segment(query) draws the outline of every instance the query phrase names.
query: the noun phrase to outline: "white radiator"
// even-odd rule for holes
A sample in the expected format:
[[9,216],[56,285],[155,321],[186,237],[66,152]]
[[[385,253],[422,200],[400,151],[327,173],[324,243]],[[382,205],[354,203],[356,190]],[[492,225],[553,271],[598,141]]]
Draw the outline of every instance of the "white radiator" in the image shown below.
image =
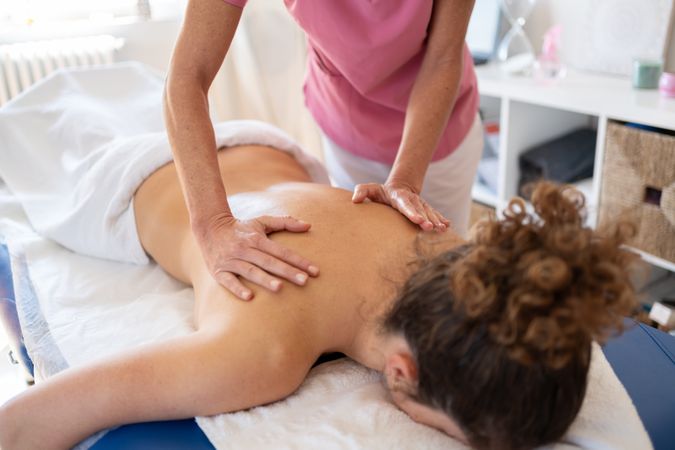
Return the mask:
[[5,103],[31,85],[55,70],[66,67],[86,67],[94,65],[111,64],[114,60],[116,51],[123,46],[123,39],[107,35],[74,38],[37,41],[0,45],[0,107]]

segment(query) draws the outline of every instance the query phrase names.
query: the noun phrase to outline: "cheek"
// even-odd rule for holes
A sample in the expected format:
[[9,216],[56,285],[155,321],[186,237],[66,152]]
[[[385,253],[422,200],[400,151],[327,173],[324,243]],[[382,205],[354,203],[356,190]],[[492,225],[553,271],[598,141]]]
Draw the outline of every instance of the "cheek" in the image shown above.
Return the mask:
[[448,421],[444,425],[443,431],[450,436],[458,440],[464,444],[468,446],[469,444],[467,439],[464,433],[454,421],[448,418]]
[[432,422],[426,413],[425,409],[405,395],[406,394],[392,392],[392,396],[394,403],[414,421],[431,427],[438,428]]
[[466,437],[457,424],[451,419],[443,413],[415,402],[404,394],[391,392],[395,404],[413,420],[418,423],[434,428],[465,444],[467,443]]
[[392,400],[397,407],[407,413],[406,408],[406,404],[408,401],[408,397],[402,392],[394,390],[390,390],[389,392],[392,399]]

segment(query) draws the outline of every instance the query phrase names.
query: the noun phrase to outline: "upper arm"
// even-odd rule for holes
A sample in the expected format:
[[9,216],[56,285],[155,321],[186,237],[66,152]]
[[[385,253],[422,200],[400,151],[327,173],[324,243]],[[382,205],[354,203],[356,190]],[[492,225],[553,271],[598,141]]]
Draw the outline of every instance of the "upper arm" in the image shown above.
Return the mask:
[[133,422],[192,417],[199,415],[210,415],[241,410],[275,401],[291,394],[300,385],[311,365],[311,359],[302,353],[301,349],[293,349],[285,342],[277,340],[263,330],[247,327],[248,329],[220,333],[198,332],[191,336],[174,340],[154,347],[144,355],[140,354],[127,364],[127,375],[133,378],[133,382],[119,386],[119,390],[132,392],[134,405],[127,410],[129,415],[125,421]]
[[434,3],[431,21],[429,29],[429,35],[425,60],[436,63],[443,62],[450,60],[461,59],[467,30],[475,0],[436,0]]
[[220,0],[189,0],[185,14],[184,21],[173,52],[170,67],[170,76],[185,76],[196,77],[204,89],[207,90],[218,71],[228,50],[242,13],[242,9]]
[[245,326],[246,333],[230,332],[210,337],[209,349],[205,355],[218,360],[212,362],[211,373],[199,375],[202,381],[209,384],[210,388],[199,394],[203,396],[203,403],[189,415],[208,415],[241,410],[270,403],[285,398],[296,390],[305,378],[314,360],[302,345],[295,345],[291,342],[280,338],[278,330],[265,330],[260,327]]
[[209,334],[198,333],[139,348],[122,355],[105,359],[80,368],[70,369],[30,389],[4,406],[0,420],[0,435],[7,423],[11,424],[12,434],[8,439],[16,440],[18,448],[62,448],[71,447],[81,440],[99,430],[127,423],[194,417],[244,409],[278,400],[292,393],[303,380],[311,364],[303,355],[285,352],[282,347],[269,342],[263,332],[260,337],[250,333]]

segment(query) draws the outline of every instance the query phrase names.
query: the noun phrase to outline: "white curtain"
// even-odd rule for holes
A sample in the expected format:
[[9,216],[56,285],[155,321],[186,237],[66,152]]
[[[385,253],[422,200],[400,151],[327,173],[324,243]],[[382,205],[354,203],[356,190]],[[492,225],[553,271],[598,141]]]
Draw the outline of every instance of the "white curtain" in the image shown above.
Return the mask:
[[294,21],[280,0],[252,0],[246,6],[236,34],[224,63],[211,88],[210,99],[212,114],[217,120],[244,119],[257,119],[274,124],[293,136],[309,153],[321,158],[320,139],[317,126],[305,106],[302,88],[305,72],[307,46],[304,33]]

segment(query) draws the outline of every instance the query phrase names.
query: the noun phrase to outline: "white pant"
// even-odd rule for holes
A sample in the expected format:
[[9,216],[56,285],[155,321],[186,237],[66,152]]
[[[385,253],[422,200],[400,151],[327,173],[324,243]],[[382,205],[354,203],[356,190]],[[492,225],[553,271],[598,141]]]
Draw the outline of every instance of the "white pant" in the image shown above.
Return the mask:
[[[483,136],[481,119],[477,116],[469,132],[458,148],[446,158],[431,163],[427,170],[421,194],[422,198],[452,222],[453,229],[463,237],[467,232],[471,203],[471,191],[483,147]],[[392,166],[353,155],[340,147],[322,133],[325,165],[335,186],[353,191],[356,185],[362,183],[385,183]]]

